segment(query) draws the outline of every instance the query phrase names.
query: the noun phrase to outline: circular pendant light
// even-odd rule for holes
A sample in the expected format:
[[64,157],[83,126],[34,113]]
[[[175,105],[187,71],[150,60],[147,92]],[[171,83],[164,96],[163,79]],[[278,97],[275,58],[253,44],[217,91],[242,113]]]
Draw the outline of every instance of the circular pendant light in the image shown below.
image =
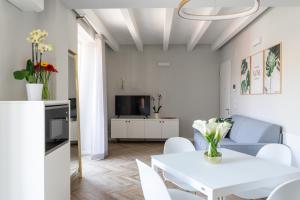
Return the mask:
[[178,15],[183,18],[185,19],[192,20],[211,21],[220,20],[226,20],[244,17],[251,15],[255,13],[259,10],[260,4],[260,0],[253,0],[253,4],[254,3],[252,7],[244,11],[235,13],[221,15],[215,14],[217,15],[205,15],[197,14],[190,12],[186,11],[185,9],[186,5],[192,0],[181,0],[181,1],[178,7]]

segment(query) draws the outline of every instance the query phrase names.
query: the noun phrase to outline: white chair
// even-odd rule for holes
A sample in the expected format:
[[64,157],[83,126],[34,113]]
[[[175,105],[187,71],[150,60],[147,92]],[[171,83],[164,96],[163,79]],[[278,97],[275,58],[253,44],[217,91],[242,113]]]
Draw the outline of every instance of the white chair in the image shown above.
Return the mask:
[[167,140],[164,145],[164,154],[176,153],[189,152],[195,151],[195,147],[194,146],[191,142],[191,141],[185,138],[179,137],[174,137]]
[[140,176],[141,184],[145,200],[204,200],[197,196],[190,193],[174,189],[170,189],[168,190],[163,181],[157,173],[151,168],[142,162],[138,160],[136,160],[137,163]]
[[257,153],[256,157],[271,161],[281,164],[289,166],[291,166],[292,156],[292,154],[290,149],[288,146],[281,144],[268,144],[261,148],[259,152]]
[[[286,145],[280,144],[268,144],[266,145],[260,149],[256,156],[256,157],[278,163],[284,165],[291,166],[292,156],[291,150]],[[249,191],[242,192],[235,195],[241,198],[246,199],[255,199],[266,198],[271,193],[274,188],[272,187],[266,187],[258,189]]]
[[[174,137],[169,139],[165,142],[164,149],[164,154],[176,153],[189,152],[195,151],[195,147],[194,146],[188,139],[180,137]],[[166,182],[167,181],[168,181],[172,183],[186,191],[193,192],[197,192],[197,190],[191,186],[182,181],[175,177],[167,173],[163,172],[163,176]]]
[[300,198],[300,179],[296,179],[298,180],[287,181],[289,182],[284,183],[273,190],[267,200],[299,200]]

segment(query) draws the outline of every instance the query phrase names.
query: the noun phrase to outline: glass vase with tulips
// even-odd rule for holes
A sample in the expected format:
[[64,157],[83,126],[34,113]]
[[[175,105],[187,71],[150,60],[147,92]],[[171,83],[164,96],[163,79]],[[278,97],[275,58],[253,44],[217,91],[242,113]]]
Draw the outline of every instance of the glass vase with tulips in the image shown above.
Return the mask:
[[194,121],[193,126],[193,128],[199,131],[203,136],[206,140],[208,144],[208,148],[206,152],[204,153],[210,162],[215,163],[220,162],[222,154],[218,151],[218,145],[224,136],[230,129],[232,125],[232,121],[223,120],[215,118],[213,118],[208,121],[198,120]]

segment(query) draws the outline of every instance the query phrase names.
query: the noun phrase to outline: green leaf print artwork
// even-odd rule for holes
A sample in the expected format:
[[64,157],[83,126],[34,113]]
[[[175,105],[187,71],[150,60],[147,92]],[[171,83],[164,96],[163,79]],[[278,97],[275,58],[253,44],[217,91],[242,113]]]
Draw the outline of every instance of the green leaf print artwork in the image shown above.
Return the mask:
[[264,83],[264,93],[267,94],[277,94],[281,93],[281,70],[282,72],[281,63],[281,44],[278,44],[266,50],[265,51],[265,63],[264,68],[265,72]]
[[249,59],[244,59],[242,60],[241,69],[241,94],[249,94],[250,88],[250,72],[249,63]]

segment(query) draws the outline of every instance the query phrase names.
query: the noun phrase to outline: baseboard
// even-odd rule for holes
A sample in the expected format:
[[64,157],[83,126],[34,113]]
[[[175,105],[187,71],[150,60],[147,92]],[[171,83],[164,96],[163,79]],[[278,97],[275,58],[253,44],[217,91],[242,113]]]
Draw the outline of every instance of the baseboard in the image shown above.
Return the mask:
[[[146,138],[137,139],[139,138],[135,139],[127,138],[117,139],[111,138],[107,141],[112,142],[119,142],[117,141],[126,142],[164,142],[168,139],[144,139]],[[185,138],[191,141],[192,142],[194,142],[194,138]]]
[[143,139],[145,138],[139,139],[140,138],[135,139],[127,138],[123,138],[121,139],[109,139],[109,142],[113,142],[111,143],[118,142],[164,142],[167,140],[165,139]]

